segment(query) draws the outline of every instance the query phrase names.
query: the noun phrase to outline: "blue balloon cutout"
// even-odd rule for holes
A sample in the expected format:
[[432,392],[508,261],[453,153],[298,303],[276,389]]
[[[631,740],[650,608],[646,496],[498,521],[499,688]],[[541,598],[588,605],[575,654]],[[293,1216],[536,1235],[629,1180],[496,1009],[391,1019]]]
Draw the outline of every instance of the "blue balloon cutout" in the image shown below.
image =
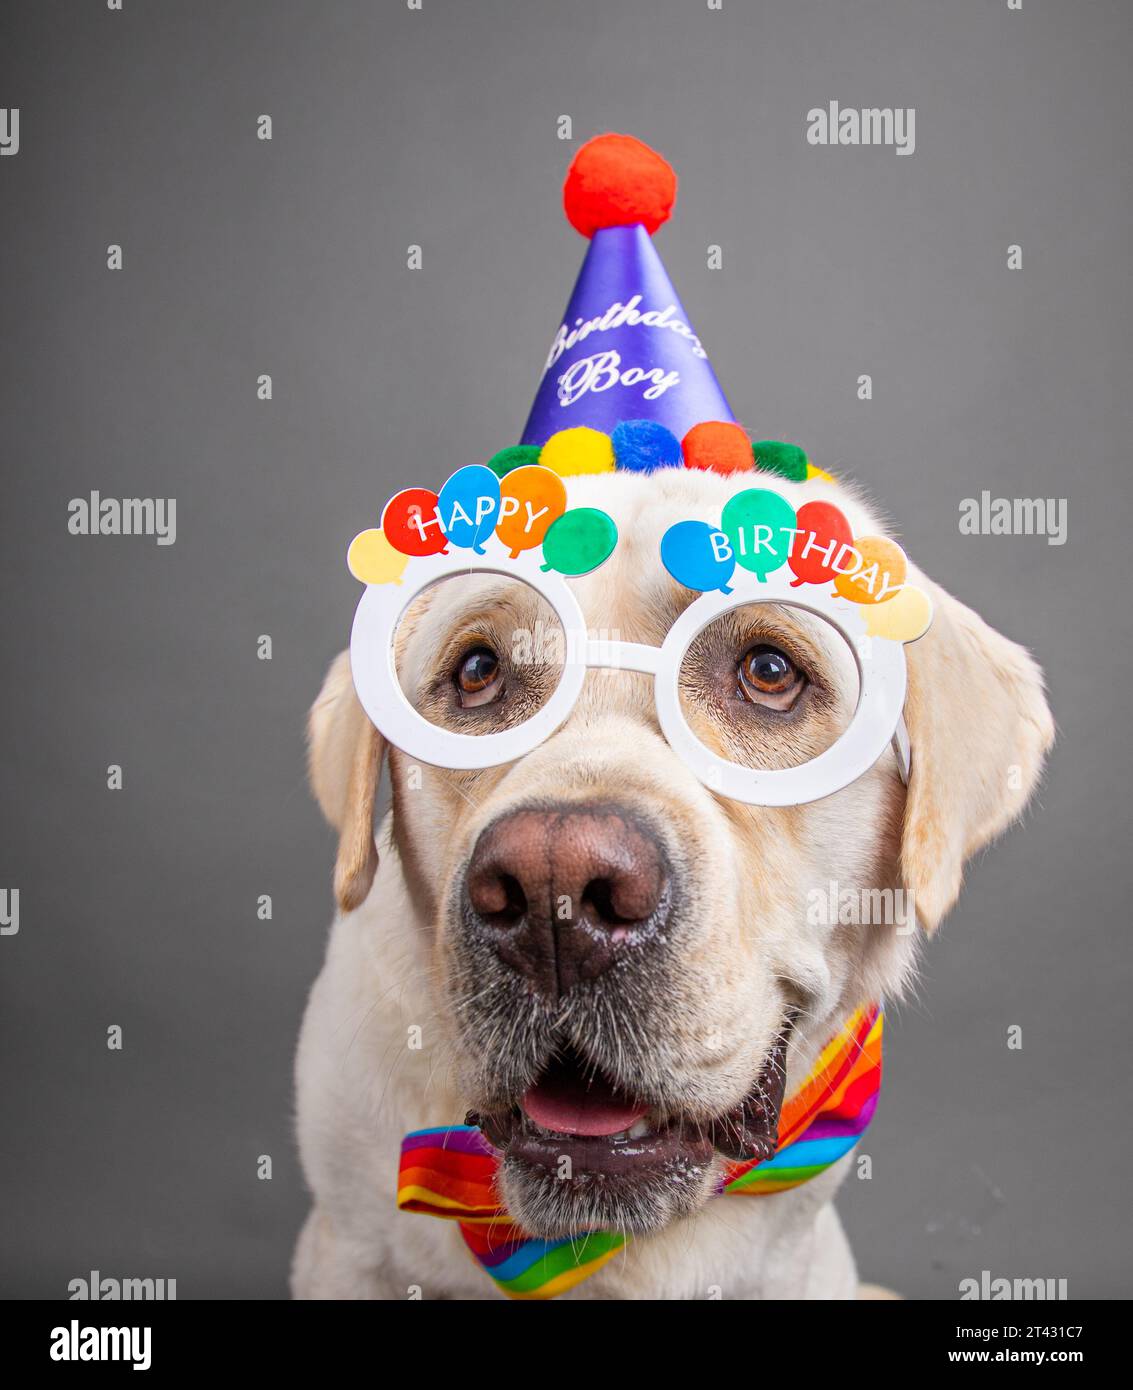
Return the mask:
[[475,464],[462,467],[449,477],[439,493],[437,513],[448,541],[455,546],[473,549],[476,554],[484,554],[483,544],[493,533],[501,499],[500,481],[497,475],[485,465]]
[[718,590],[726,594],[732,592],[728,582],[733,574],[736,562],[728,537],[719,529],[701,521],[690,520],[675,524],[666,531],[661,541],[661,558],[665,567],[676,580],[687,587],[701,591]]

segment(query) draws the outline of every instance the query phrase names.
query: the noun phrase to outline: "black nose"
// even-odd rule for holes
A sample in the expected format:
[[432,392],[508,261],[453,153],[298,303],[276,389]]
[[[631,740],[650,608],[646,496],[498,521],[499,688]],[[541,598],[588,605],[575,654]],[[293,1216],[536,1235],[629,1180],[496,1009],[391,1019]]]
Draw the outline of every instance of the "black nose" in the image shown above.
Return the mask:
[[466,872],[466,909],[474,926],[485,930],[502,960],[526,977],[538,992],[553,997],[608,970],[622,951],[647,944],[667,918],[670,900],[670,872],[664,851],[656,835],[624,807],[580,807],[517,810],[500,818],[481,832]]

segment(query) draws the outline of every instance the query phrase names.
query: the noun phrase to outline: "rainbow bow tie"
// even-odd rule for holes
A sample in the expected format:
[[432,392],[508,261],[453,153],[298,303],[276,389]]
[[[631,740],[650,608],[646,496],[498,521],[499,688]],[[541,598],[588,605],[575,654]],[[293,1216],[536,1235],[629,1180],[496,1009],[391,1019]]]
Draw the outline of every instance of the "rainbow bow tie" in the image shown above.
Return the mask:
[[[411,1132],[402,1142],[397,1201],[399,1209],[455,1219],[474,1258],[508,1296],[519,1299],[549,1299],[574,1287],[608,1261],[627,1241],[621,1233],[597,1231],[550,1241],[527,1235],[502,1208],[494,1185],[500,1157],[476,1127],[462,1125]],[[881,1082],[883,1014],[878,1004],[856,1011],[823,1050],[802,1086],[783,1104],[774,1155],[771,1159],[728,1163],[717,1195],[765,1195],[797,1187],[830,1167],[853,1147],[873,1117]]]

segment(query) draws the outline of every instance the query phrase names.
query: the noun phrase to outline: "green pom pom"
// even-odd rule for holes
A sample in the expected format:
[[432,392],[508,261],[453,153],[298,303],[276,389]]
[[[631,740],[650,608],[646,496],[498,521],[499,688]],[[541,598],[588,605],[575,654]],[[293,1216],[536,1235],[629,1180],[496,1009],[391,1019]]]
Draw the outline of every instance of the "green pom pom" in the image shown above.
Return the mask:
[[522,466],[538,464],[541,447],[532,445],[509,446],[496,453],[485,465],[502,478],[511,471]]
[[806,453],[800,446],[778,441],[757,441],[752,447],[756,468],[760,470],[775,473],[793,481],[805,481],[808,476],[808,459]]

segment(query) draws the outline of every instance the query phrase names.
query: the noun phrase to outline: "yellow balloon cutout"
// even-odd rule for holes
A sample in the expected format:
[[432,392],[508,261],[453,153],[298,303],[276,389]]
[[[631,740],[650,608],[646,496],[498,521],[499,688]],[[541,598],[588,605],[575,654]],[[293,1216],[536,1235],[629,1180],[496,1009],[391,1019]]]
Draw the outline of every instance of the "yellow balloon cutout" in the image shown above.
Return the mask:
[[854,539],[853,545],[862,560],[862,564],[850,572],[839,574],[835,580],[835,589],[842,597],[859,604],[878,604],[892,601],[906,580],[907,562],[904,552],[894,541],[882,537],[868,536]]
[[372,528],[359,533],[350,544],[347,557],[348,568],[355,578],[366,584],[400,583],[402,574],[408,562],[409,557],[395,549],[380,529]]
[[922,636],[931,624],[933,614],[931,602],[927,594],[915,586],[908,585],[886,602],[870,605],[865,614],[868,635],[903,642],[911,642]]
[[510,558],[515,559],[523,551],[541,545],[550,526],[566,510],[567,500],[565,486],[560,476],[548,468],[538,465],[524,465],[505,474],[500,483],[501,503],[496,535],[510,549]]

